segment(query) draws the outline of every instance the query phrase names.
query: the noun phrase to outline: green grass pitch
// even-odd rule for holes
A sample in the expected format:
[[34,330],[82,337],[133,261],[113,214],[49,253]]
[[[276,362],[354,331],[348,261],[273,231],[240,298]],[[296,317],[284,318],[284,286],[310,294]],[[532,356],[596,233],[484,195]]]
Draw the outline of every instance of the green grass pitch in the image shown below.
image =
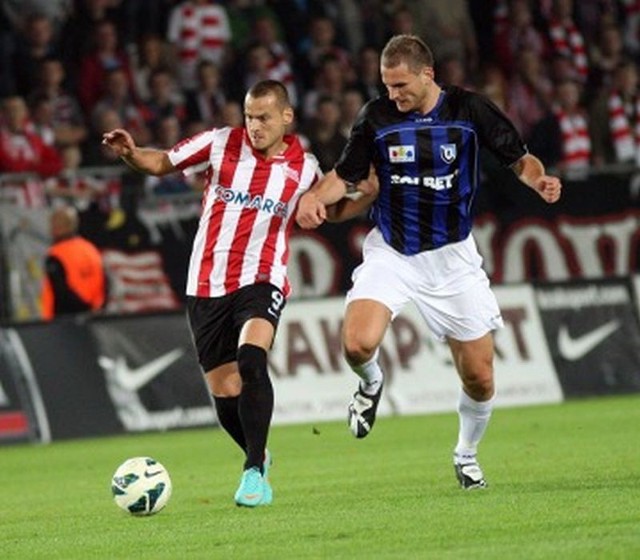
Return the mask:
[[[67,559],[372,559],[640,559],[640,399],[639,395],[576,401],[559,405],[496,410],[479,455],[490,487],[483,491],[464,491],[456,487],[450,454],[458,428],[455,414],[381,418],[369,438],[359,441],[349,435],[345,422],[273,427],[269,445],[275,457],[271,476],[275,495],[273,506],[253,509],[236,508],[232,500],[241,472],[241,456],[226,435],[212,428],[55,443],[47,446],[17,445],[0,448],[0,556],[1,560]],[[151,455],[166,465],[173,479],[173,495],[166,509],[154,516],[139,519],[117,509],[110,495],[110,476],[123,459],[135,455]]]

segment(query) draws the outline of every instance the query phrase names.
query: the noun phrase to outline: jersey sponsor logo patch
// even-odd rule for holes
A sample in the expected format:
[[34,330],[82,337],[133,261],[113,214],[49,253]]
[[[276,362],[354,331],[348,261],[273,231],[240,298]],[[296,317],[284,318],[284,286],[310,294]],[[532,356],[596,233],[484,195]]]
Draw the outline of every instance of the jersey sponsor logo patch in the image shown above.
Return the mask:
[[440,145],[440,156],[444,162],[450,164],[456,159],[457,155],[457,149],[456,144],[450,143]]
[[218,185],[215,189],[216,196],[226,204],[237,204],[249,209],[257,210],[269,213],[286,219],[288,211],[288,204],[262,195],[256,195],[252,196],[250,193],[240,191],[230,188],[226,188]]
[[453,173],[442,176],[412,176],[393,174],[390,177],[390,185],[403,185],[424,186],[424,187],[438,191],[450,189],[453,187],[454,181],[457,174],[457,170]]
[[391,163],[404,163],[415,162],[415,147],[412,145],[396,145],[394,146],[389,146],[388,148],[389,158]]

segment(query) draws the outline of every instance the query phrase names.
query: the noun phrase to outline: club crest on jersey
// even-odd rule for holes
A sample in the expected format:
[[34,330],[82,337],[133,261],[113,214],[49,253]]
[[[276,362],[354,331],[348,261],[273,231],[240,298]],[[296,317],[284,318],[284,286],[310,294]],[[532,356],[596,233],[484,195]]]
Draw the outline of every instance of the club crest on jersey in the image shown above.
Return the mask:
[[447,143],[449,144],[444,144],[440,146],[440,156],[444,162],[450,164],[456,159],[457,155],[457,149],[456,145],[452,143]]
[[296,183],[300,183],[300,177],[298,171],[289,167],[288,163],[285,162],[282,166],[282,170],[284,175],[287,179],[292,181]]
[[389,146],[388,148],[389,158],[391,163],[404,163],[415,162],[415,147],[412,145],[396,145],[394,146]]

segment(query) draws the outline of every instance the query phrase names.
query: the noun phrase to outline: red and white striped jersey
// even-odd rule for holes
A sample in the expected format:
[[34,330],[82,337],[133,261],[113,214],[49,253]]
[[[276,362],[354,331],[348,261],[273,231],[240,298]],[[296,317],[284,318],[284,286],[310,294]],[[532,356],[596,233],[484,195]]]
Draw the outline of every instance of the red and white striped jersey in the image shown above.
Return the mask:
[[283,154],[267,159],[253,148],[244,128],[231,128],[227,127],[204,132],[179,143],[167,152],[172,164],[186,173],[205,172],[206,186],[203,197],[203,208],[192,250],[187,281],[187,296],[216,297],[228,294],[244,286],[268,282],[278,287],[287,295],[291,290],[285,271],[289,255],[288,238],[294,223],[294,215],[299,197],[322,176],[316,157],[304,151],[297,137],[290,135],[284,137],[288,146]]
[[214,3],[198,4],[188,1],[175,6],[170,15],[167,34],[170,42],[176,45],[179,62],[179,72],[182,86],[186,88],[192,88],[196,86],[195,73],[197,62],[202,59],[210,60],[218,64],[222,64],[225,46],[230,40],[232,36],[231,28],[225,7]]

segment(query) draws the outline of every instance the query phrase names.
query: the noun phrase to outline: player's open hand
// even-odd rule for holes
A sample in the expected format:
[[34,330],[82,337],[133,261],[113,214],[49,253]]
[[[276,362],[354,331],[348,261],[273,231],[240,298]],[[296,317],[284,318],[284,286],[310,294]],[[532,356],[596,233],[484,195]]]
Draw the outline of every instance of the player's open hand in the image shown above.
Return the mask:
[[300,227],[304,229],[312,229],[316,228],[326,220],[327,215],[325,206],[317,197],[313,192],[309,191],[300,197],[296,215],[296,220]]
[[560,179],[554,176],[542,175],[536,181],[533,187],[544,200],[549,203],[554,203],[558,201],[561,195],[562,185]]
[[109,146],[118,157],[125,157],[131,155],[136,146],[134,141],[130,134],[125,129],[115,129],[111,131],[103,134],[102,144]]

